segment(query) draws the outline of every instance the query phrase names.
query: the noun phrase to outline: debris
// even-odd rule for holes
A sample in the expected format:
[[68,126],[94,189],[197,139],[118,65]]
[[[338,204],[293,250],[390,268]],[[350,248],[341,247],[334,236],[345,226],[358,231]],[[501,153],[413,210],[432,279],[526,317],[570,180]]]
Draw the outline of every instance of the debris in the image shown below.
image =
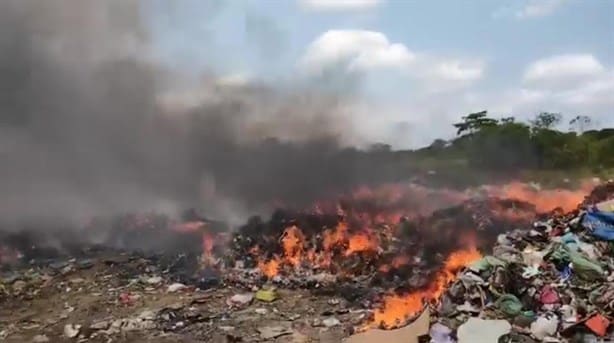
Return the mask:
[[77,337],[78,333],[79,334],[81,327],[81,325],[67,324],[64,327],[64,335],[69,338],[72,338]]
[[341,323],[337,318],[333,317],[331,317],[324,319],[322,322],[324,326],[330,328],[341,324]]
[[272,302],[276,300],[277,298],[277,292],[273,289],[262,289],[258,291],[257,290],[255,297],[257,300],[265,302]]
[[550,286],[544,286],[540,294],[540,302],[543,304],[554,304],[559,303],[560,300],[558,295],[556,291]]
[[557,329],[559,322],[556,316],[552,315],[543,315],[545,316],[540,316],[537,320],[532,323],[530,327],[531,334],[536,338],[540,340],[544,340],[547,337],[554,335],[557,331]]
[[50,342],[50,339],[45,335],[37,335],[33,337],[32,342],[33,343],[43,343]]
[[163,280],[162,277],[156,276],[155,277],[151,277],[146,280],[146,283],[150,285],[156,285],[160,284]]
[[138,295],[129,293],[128,292],[124,292],[119,295],[119,299],[121,303],[122,304],[126,306],[132,306],[136,303],[135,302],[139,297]]
[[173,293],[184,290],[188,287],[187,286],[183,284],[179,283],[174,283],[170,285],[169,285],[166,292]]
[[522,309],[522,304],[518,298],[514,295],[510,294],[505,294],[498,299],[495,304],[499,310],[509,317],[513,317],[521,313]]
[[346,343],[371,343],[375,342],[398,343],[419,343],[418,338],[429,333],[430,314],[427,308],[414,322],[402,328],[391,330],[386,330],[374,329],[351,336],[343,341]]
[[431,343],[455,343],[455,340],[451,336],[452,330],[446,326],[440,323],[436,323],[430,327],[429,335],[431,338]]
[[458,339],[458,343],[497,342],[500,337],[510,332],[511,328],[510,323],[504,320],[487,320],[476,318],[469,318],[466,322],[459,327],[457,333]]
[[251,293],[246,293],[242,294],[236,294],[229,298],[227,302],[228,306],[243,306],[247,305],[251,303],[254,297],[255,296]]
[[600,314],[596,314],[589,319],[585,322],[585,326],[589,328],[593,332],[597,335],[601,337],[606,336],[607,330],[611,323],[609,319]]
[[481,259],[473,263],[469,268],[474,271],[476,272],[480,272],[491,269],[498,266],[504,267],[507,264],[503,261],[493,256],[486,256]]
[[257,329],[260,334],[260,337],[265,340],[270,340],[279,337],[292,334],[294,332],[293,331],[285,327],[281,326],[267,326],[265,327],[260,327]]
[[[561,342],[578,338],[612,337],[613,330],[610,320],[614,315],[614,246],[597,228],[612,224],[602,220],[595,225],[592,208],[544,213],[526,220],[520,215],[506,213],[524,205],[515,203],[492,211],[504,213],[505,218],[484,216],[484,208],[500,203],[491,199],[482,202],[467,202],[451,211],[439,211],[418,220],[402,218],[398,226],[384,222],[369,226],[368,234],[355,242],[348,239],[354,234],[362,235],[361,227],[337,228],[341,216],[280,214],[269,222],[253,221],[254,234],[240,229],[231,236],[229,255],[224,256],[225,239],[200,237],[212,234],[201,226],[178,244],[180,252],[150,250],[128,251],[86,246],[67,249],[56,256],[46,251],[26,251],[22,264],[2,265],[0,288],[0,316],[9,318],[0,332],[0,338],[28,342],[34,333],[45,333],[52,342],[65,331],[82,341],[120,341],[127,334],[136,341],[150,341],[167,334],[174,339],[214,340],[219,342],[286,341],[301,343],[314,340],[337,342],[352,332],[362,331],[350,338],[348,342],[422,342],[428,332],[432,343],[479,342],[487,340],[503,343]],[[413,224],[436,236],[466,238],[479,245],[469,257],[462,256],[467,242],[452,240],[447,244],[436,242],[423,248],[420,234]],[[479,227],[477,241],[457,228],[467,221],[469,227]],[[145,231],[120,229],[120,241],[131,235],[139,241]],[[22,302],[33,300],[41,314],[33,314]],[[422,305],[427,307],[412,324],[401,327],[417,315]],[[287,228],[295,224],[306,227],[298,233]],[[368,249],[348,254],[348,247],[355,243],[355,249]],[[353,220],[351,210],[343,208],[349,222]],[[83,264],[85,256],[101,262]],[[440,232],[447,224],[453,228],[450,233]],[[135,246],[134,241],[125,241],[120,246]],[[373,327],[380,325],[394,330],[378,330]],[[20,246],[37,247],[26,240]],[[69,319],[84,325],[66,325]],[[411,233],[407,239],[397,232]],[[483,257],[477,251],[493,253]],[[53,310],[38,304],[52,304]]]
[[12,285],[12,289],[15,294],[22,294],[26,287],[27,287],[27,283],[25,281],[21,280],[16,280],[18,281],[14,281]]
[[614,212],[609,212],[597,210],[588,211],[584,216],[582,220],[582,225],[586,228],[591,231],[592,235],[599,239],[609,241],[614,241]]
[[111,324],[111,321],[109,320],[101,320],[99,321],[93,322],[93,323],[89,325],[89,328],[93,330],[104,330],[108,329]]

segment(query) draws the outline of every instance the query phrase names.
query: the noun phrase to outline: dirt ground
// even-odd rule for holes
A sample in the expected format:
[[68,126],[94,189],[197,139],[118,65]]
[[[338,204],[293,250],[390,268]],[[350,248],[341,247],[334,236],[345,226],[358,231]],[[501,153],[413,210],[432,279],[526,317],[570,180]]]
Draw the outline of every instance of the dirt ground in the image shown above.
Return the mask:
[[[47,274],[45,270],[20,270],[7,273],[1,286],[4,294],[0,300],[0,341],[13,343],[36,342],[202,342],[338,342],[365,318],[366,311],[348,307],[344,300],[329,296],[316,296],[305,290],[275,290],[276,299],[270,302],[249,298],[256,294],[257,289],[245,289],[223,285],[217,288],[203,291],[191,287],[178,291],[169,291],[170,281],[162,277],[137,273],[126,275],[126,271],[131,268],[130,263],[110,266],[96,261],[90,268],[81,269],[69,263],[56,275]],[[230,300],[236,294],[246,295],[239,302]]]

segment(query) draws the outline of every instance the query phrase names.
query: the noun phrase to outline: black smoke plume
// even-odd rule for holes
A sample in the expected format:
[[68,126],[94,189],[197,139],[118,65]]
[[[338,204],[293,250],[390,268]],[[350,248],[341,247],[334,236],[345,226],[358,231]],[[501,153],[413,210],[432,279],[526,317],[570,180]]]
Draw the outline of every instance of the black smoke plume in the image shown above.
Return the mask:
[[341,149],[339,138],[352,132],[351,122],[343,111],[343,103],[337,98],[312,91],[252,84],[240,87],[222,85],[212,76],[205,76],[195,96],[198,101],[186,107],[185,95],[177,85],[181,77],[156,60],[144,16],[146,3],[133,0],[65,0],[49,1],[27,0],[5,0],[0,2],[0,159],[0,223],[43,218],[86,218],[93,215],[146,210],[175,211],[190,207],[202,208],[211,215],[227,219],[240,218],[273,204],[301,204],[360,182],[382,178],[381,172],[356,149]]

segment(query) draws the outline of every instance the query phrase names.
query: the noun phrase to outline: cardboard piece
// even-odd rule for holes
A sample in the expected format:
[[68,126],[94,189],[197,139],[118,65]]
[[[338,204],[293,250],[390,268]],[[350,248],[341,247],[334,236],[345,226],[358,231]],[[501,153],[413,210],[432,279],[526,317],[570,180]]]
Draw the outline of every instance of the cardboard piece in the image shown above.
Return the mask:
[[414,322],[400,329],[386,330],[374,329],[354,335],[344,340],[343,342],[348,343],[418,343],[419,336],[427,335],[429,331],[430,319],[430,314],[428,308],[423,311],[423,312]]

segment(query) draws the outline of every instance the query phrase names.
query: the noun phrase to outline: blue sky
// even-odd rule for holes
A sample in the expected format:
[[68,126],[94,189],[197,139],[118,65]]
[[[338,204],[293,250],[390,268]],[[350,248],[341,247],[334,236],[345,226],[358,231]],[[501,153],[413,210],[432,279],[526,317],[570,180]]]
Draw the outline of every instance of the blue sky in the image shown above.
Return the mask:
[[[495,115],[528,118],[543,110],[562,112],[567,115],[588,114],[601,126],[614,123],[614,0],[517,0],[513,1],[473,0],[447,1],[377,0],[177,0],[173,2],[152,0],[148,10],[156,52],[168,65],[194,75],[211,70],[222,77],[246,80],[264,80],[271,83],[294,81],[301,79],[316,80],[324,87],[331,80],[320,76],[332,74],[345,87],[352,86],[356,96],[356,122],[375,140],[391,139],[396,146],[415,146],[425,144],[436,137],[453,135],[451,123],[467,111],[488,109]],[[396,130],[401,122],[407,131]]]

